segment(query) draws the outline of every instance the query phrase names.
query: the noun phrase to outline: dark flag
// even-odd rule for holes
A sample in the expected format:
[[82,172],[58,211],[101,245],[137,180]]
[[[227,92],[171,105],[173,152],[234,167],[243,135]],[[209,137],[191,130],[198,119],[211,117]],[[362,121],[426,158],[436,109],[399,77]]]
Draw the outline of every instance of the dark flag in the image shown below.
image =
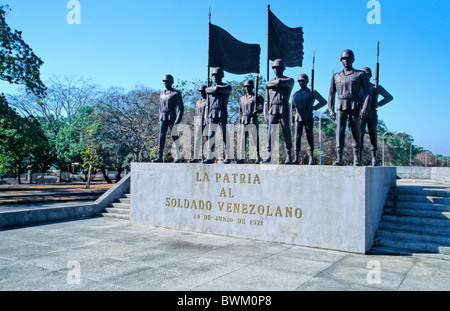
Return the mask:
[[304,53],[303,52],[303,31],[302,27],[292,28],[286,26],[271,12],[269,7],[268,12],[268,59],[273,60],[280,58],[284,60],[287,67],[295,67],[299,66],[302,67],[303,57]]
[[209,54],[208,67],[222,67],[223,70],[233,74],[260,73],[260,55],[261,49],[258,44],[250,44],[244,43],[236,39],[223,29],[210,23],[209,26]]

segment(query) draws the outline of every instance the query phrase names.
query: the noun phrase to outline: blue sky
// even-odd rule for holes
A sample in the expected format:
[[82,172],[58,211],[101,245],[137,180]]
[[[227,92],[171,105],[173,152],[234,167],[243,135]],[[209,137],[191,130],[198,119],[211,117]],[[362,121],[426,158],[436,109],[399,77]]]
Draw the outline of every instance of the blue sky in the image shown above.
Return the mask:
[[[344,49],[352,49],[356,55],[355,68],[368,67],[376,68],[376,45],[380,40],[380,82],[394,97],[394,101],[379,109],[379,118],[383,119],[390,130],[412,134],[416,144],[438,154],[450,155],[449,99],[447,95],[450,67],[450,24],[448,20],[450,2],[445,0],[432,1],[412,0],[381,0],[381,24],[369,24],[366,18],[370,10],[366,6],[368,1],[342,0],[248,1],[186,0],[154,1],[150,0],[78,0],[81,5],[81,24],[68,25],[66,17],[70,10],[66,8],[68,0],[0,1],[12,8],[6,20],[12,28],[23,31],[22,37],[45,63],[41,68],[41,75],[44,82],[53,74],[79,74],[106,88],[114,86],[132,89],[138,82],[158,90],[163,88],[162,77],[169,72],[178,80],[207,80],[208,10],[212,10],[212,23],[225,29],[237,39],[247,43],[261,44],[261,74],[266,75],[267,25],[267,4],[271,5],[272,12],[289,27],[304,27],[304,67],[289,68],[285,74],[295,78],[301,73],[311,73],[313,51],[316,50],[315,88],[327,99],[332,72],[341,71],[340,54]],[[13,94],[17,88],[0,81],[1,91]],[[226,74],[225,80],[242,80],[243,76]]]

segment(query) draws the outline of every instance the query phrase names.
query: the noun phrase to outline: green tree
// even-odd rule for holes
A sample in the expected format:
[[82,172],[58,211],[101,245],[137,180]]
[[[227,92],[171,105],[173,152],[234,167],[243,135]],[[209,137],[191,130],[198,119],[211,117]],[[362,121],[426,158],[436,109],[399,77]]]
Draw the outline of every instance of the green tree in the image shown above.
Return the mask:
[[54,163],[55,167],[62,171],[66,171],[70,169],[72,163],[77,162],[81,162],[81,157],[79,145],[80,139],[80,130],[82,125],[79,116],[75,115],[70,118],[62,118],[53,122],[46,122],[44,126],[46,132],[49,138],[49,141],[52,148],[52,152],[55,158],[55,162]]
[[23,118],[14,110],[9,106],[5,96],[0,96],[0,143],[1,167],[7,170],[11,173],[16,173],[19,177],[18,182],[21,183],[20,175],[27,169],[31,169],[36,167],[36,163],[41,160],[46,151],[49,147],[47,139],[41,125],[37,119],[31,116]]
[[410,162],[410,148],[414,141],[412,136],[406,133],[399,133],[387,138],[386,142],[392,153],[392,158],[390,159],[394,165],[403,166],[409,166]]
[[83,163],[83,166],[87,167],[87,173],[86,188],[90,187],[91,180],[91,176],[93,169],[102,167],[103,161],[100,152],[100,138],[101,140],[100,131],[100,120],[98,117],[94,107],[84,107],[80,112],[82,118],[81,123],[83,125],[81,129],[80,142],[80,152]]
[[6,12],[10,8],[6,5],[1,5],[0,10],[0,79],[13,84],[22,84],[26,86],[27,91],[40,96],[45,94],[45,86],[41,80],[39,70],[43,62],[40,58],[36,56],[30,47],[26,44],[22,38],[22,32],[17,30],[12,30],[8,25],[6,21]]
[[[36,116],[42,124],[50,143],[50,149],[47,153],[47,159],[53,159],[53,165],[61,171],[70,171],[72,163],[82,163],[80,145],[81,133],[86,115],[85,107],[92,107],[97,103],[99,96],[98,86],[79,75],[54,75],[47,81],[48,87],[45,98],[34,94],[23,91],[19,95],[8,96],[8,101],[24,116]],[[43,166],[45,162],[39,162],[37,165]]]

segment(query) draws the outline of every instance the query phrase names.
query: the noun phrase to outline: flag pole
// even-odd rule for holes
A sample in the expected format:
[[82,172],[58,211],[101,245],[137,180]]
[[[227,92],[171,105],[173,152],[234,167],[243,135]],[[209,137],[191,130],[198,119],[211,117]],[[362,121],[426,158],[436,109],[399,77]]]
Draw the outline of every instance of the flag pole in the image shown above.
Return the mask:
[[267,5],[267,81],[269,81],[269,46],[270,32],[269,28],[270,14],[270,5],[271,4]]
[[211,18],[211,8],[209,8],[209,12],[208,17],[209,18],[208,25],[208,63],[207,68],[208,66],[207,79],[207,83],[208,87],[211,86],[210,73],[210,68],[209,64],[210,58],[210,42]]
[[259,73],[257,73],[256,80],[255,92],[255,96],[256,108],[258,104],[258,95],[259,79]]
[[378,40],[377,47],[377,61],[376,65],[375,80],[375,86],[378,87],[379,83],[379,71],[380,67],[379,60],[379,42]]
[[311,76],[311,92],[314,93],[314,86],[315,70],[314,68],[315,64],[315,51],[314,49],[313,56],[313,60]]

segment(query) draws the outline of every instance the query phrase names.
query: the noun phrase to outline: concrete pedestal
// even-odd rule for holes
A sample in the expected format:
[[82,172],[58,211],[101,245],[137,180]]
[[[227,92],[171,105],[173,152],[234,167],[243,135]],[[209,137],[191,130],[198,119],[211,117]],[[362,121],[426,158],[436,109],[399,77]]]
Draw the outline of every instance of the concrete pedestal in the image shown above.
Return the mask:
[[131,206],[130,223],[268,241],[280,242],[306,246],[360,253],[364,253],[370,250],[381,217],[387,194],[396,184],[396,169],[392,167],[345,167],[285,165],[187,164],[133,163],[131,173]]

